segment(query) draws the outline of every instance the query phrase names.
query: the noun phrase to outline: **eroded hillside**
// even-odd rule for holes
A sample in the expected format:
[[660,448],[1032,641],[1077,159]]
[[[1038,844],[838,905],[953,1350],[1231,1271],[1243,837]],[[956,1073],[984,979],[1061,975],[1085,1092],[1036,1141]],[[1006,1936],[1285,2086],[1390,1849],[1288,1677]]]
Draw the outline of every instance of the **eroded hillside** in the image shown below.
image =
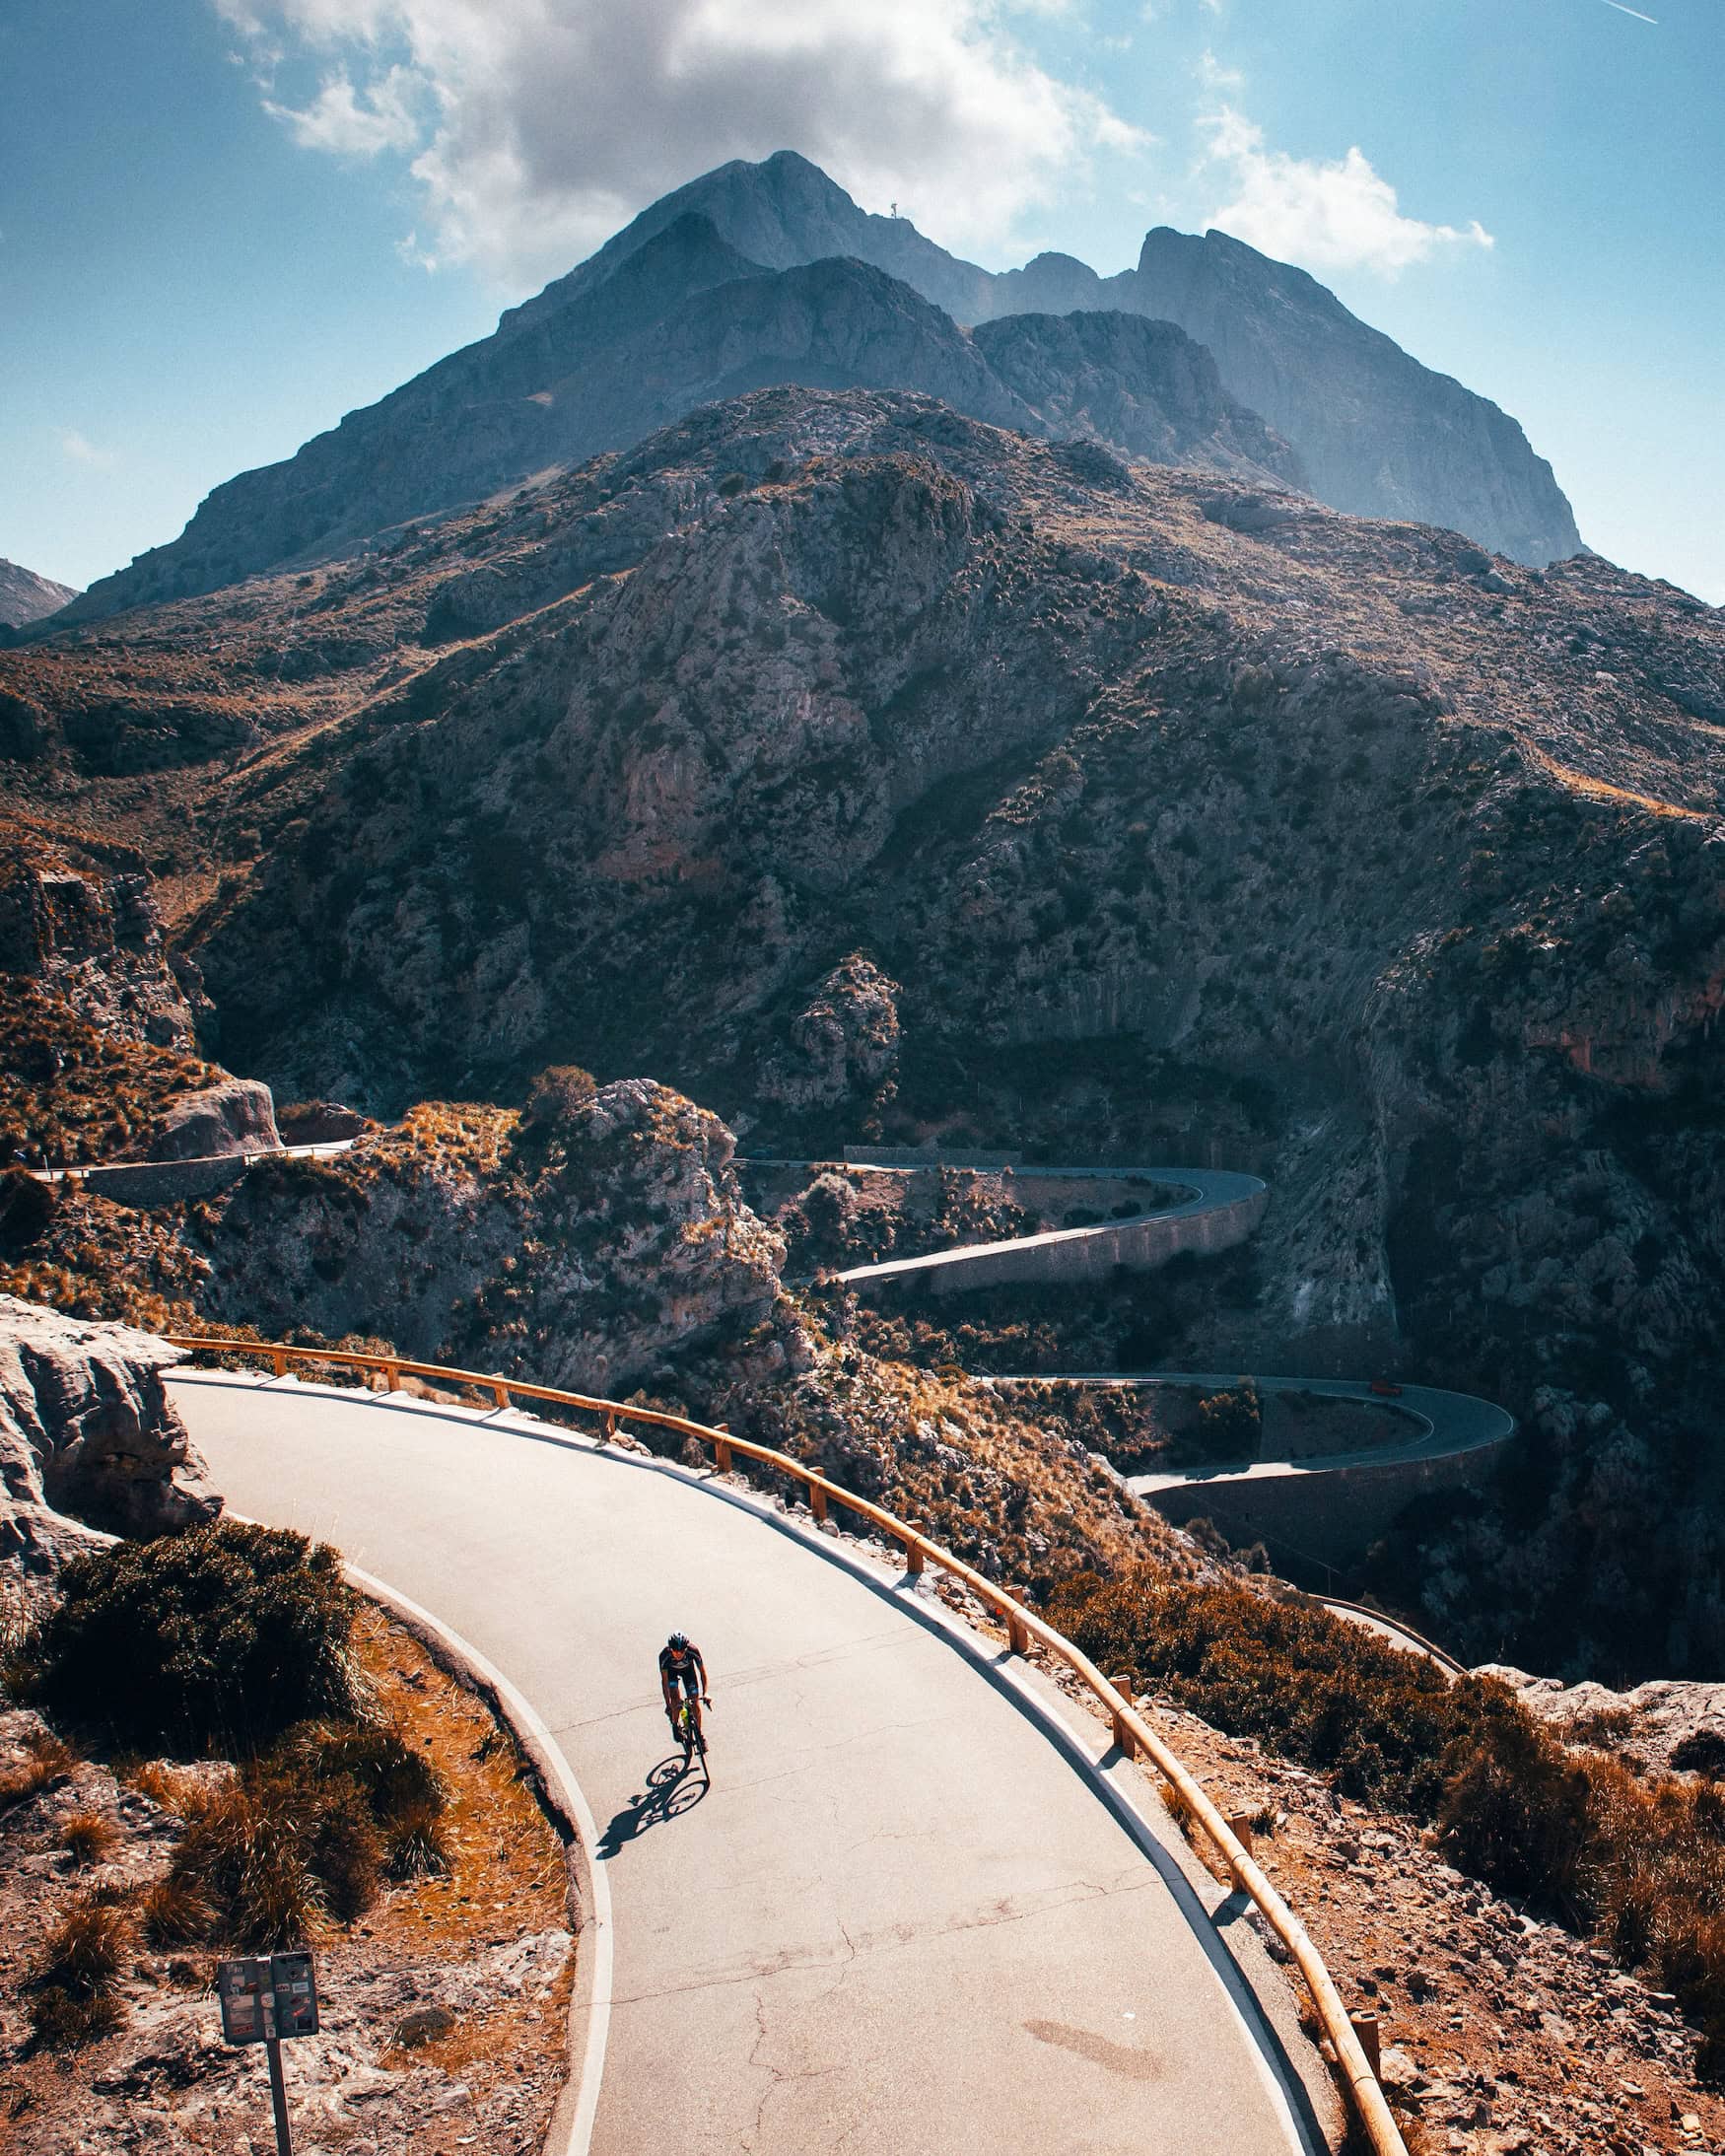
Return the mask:
[[697,413],[633,451],[297,579],[262,580],[0,657],[0,689],[29,711],[34,745],[13,791],[39,825],[132,834],[216,1006],[204,1037],[233,1068],[390,1115],[430,1093],[516,1099],[548,1061],[671,1081],[767,1145],[831,1146],[860,1131],[1062,1144],[1067,1157],[1139,1157],[1146,1135],[1233,1143],[1274,1184],[1254,1280],[1213,1314],[1215,1353],[1355,1369],[1376,1358],[1501,1396],[1531,1418],[1515,1485],[1476,1513],[1415,1518],[1386,1563],[1461,1643],[1538,1658],[1586,1648],[1659,1668],[1715,1650],[1722,1621],[1703,1372],[1718,1352],[1720,1075],[1712,1027],[1725,978],[1724,630],[1698,602],[1587,557],[1534,572],[1423,526],[1363,522],[1210,475],[1123,463],[1093,445],[1033,443],[901,394],[774,389]]

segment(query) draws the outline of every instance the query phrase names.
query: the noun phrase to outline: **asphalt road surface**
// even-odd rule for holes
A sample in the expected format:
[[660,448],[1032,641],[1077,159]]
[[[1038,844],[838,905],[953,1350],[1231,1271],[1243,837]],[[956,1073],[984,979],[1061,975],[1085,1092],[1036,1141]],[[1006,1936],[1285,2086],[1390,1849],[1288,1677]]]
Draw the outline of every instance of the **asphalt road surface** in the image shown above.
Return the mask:
[[[1206,1917],[1173,1858],[1130,1832],[1004,1681],[963,1654],[909,1604],[705,1487],[509,1418],[210,1373],[173,1377],[173,1397],[235,1510],[314,1533],[435,1614],[497,1665],[538,1710],[572,1764],[597,1821],[613,1911],[614,1977],[607,2051],[591,2143],[595,2156],[732,2151],[758,2156],[939,2156],[980,2148],[1004,2156],[1246,2156],[1319,2146],[1297,2082],[1221,1943],[1237,1905]],[[713,1685],[710,1783],[679,1775],[656,1693],[656,1651],[670,1629],[686,1629],[707,1654]]]
[[[1392,1399],[1373,1394],[1369,1380],[1252,1375],[1250,1381],[1261,1393],[1302,1392],[1398,1410],[1414,1425],[1408,1435],[1353,1450],[1292,1460],[1219,1461],[1130,1477],[1129,1488],[1141,1495],[1198,1484],[1296,1478],[1353,1468],[1385,1466],[1443,1458],[1501,1442],[1516,1430],[1515,1419],[1500,1406],[1478,1397],[1416,1384],[1403,1385]],[[1000,1386],[1034,1381],[1116,1387],[1176,1386],[1225,1389],[1239,1384],[1241,1372],[1050,1373],[1038,1380],[1015,1376],[994,1379]]]

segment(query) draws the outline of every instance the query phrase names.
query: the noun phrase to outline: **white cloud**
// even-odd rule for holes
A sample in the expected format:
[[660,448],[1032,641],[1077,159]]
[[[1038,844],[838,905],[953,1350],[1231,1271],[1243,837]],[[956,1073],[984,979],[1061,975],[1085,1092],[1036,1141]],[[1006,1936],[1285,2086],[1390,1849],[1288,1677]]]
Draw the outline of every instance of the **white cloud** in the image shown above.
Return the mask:
[[345,73],[326,77],[314,102],[298,110],[264,99],[265,109],[289,126],[301,146],[340,155],[371,158],[386,150],[404,151],[417,147],[422,133],[416,109],[425,88],[419,76],[407,68],[396,66],[361,90]]
[[951,244],[1005,248],[1020,218],[1103,152],[1137,152],[1146,140],[1094,93],[1053,77],[1015,42],[1006,26],[1007,0],[213,0],[226,22],[262,51],[287,43],[326,69],[312,103],[271,105],[307,147],[352,155],[407,150],[423,196],[424,254],[474,262],[516,290],[566,269],[655,196],[719,163],[794,147],[822,166],[870,208],[895,200]]
[[95,446],[82,432],[74,428],[58,429],[58,439],[63,454],[71,461],[95,469],[110,469],[117,461],[117,452]]
[[1217,93],[1236,92],[1244,87],[1246,77],[1239,69],[1221,63],[1211,48],[1207,47],[1200,56],[1195,69],[1200,81],[1206,88]]
[[1376,172],[1357,146],[1337,161],[1305,160],[1267,147],[1262,129],[1231,108],[1225,107],[1202,122],[1210,134],[1205,162],[1226,169],[1233,194],[1210,214],[1208,222],[1273,256],[1320,269],[1367,268],[1391,277],[1439,248],[1458,244],[1489,248],[1495,242],[1476,219],[1464,228],[1423,222],[1401,213],[1395,187]]

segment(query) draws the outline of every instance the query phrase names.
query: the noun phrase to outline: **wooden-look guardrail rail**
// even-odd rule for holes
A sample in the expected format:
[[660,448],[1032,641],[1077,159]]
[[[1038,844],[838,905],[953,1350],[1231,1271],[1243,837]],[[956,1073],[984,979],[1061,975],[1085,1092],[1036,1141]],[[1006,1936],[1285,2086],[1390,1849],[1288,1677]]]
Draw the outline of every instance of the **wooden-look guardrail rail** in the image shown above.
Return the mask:
[[[1300,1972],[1346,2082],[1348,2094],[1375,2156],[1409,2156],[1364,2046],[1324,1961],[1305,1930],[1255,1860],[1241,1834],[1133,1704],[1126,1680],[1110,1680],[1076,1645],[1001,1588],[918,1530],[783,1452],[683,1417],[506,1377],[376,1354],[189,1336],[169,1336],[172,1345],[188,1352],[268,1360],[279,1376],[295,1361],[382,1373],[390,1391],[400,1390],[403,1377],[475,1388],[504,1410],[516,1399],[542,1401],[597,1418],[607,1438],[625,1422],[672,1431],[712,1449],[719,1473],[730,1472],[738,1456],[758,1462],[805,1488],[813,1516],[824,1523],[834,1505],[867,1523],[904,1550],[907,1571],[921,1574],[930,1565],[953,1577],[1003,1621],[1011,1652],[1024,1655],[1033,1640],[1070,1669],[1107,1709],[1116,1745],[1127,1756],[1142,1755],[1167,1782],[1187,1817],[1203,1831],[1238,1887],[1248,1894]],[[1362,2014],[1361,2022],[1375,2051],[1375,2019]]]

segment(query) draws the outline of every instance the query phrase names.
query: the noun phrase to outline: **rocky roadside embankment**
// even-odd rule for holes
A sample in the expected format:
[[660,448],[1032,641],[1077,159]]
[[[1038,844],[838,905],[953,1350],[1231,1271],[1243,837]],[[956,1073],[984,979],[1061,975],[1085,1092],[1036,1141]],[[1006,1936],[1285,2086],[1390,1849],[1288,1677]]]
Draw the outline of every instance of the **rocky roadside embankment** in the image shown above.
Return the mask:
[[221,1505],[162,1382],[162,1370],[180,1358],[177,1352],[156,1337],[123,1326],[90,1324],[0,1294],[0,1581],[34,1606],[51,1594],[54,1576],[65,1558],[117,1534],[149,1537],[214,1517]]

